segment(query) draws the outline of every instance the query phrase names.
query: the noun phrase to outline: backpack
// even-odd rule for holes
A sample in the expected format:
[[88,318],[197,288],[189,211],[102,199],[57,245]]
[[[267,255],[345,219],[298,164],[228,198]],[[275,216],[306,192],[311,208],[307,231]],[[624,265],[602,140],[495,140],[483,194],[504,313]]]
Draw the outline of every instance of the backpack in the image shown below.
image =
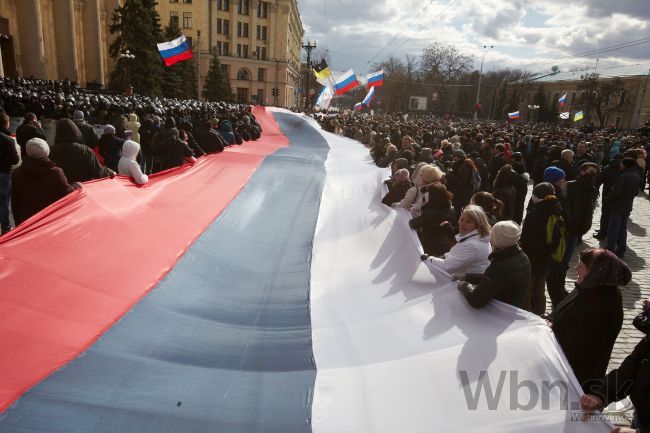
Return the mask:
[[546,234],[546,239],[547,245],[549,245],[552,252],[551,257],[555,262],[561,262],[564,257],[566,249],[566,229],[563,217],[558,215],[553,214],[549,216],[547,221]]

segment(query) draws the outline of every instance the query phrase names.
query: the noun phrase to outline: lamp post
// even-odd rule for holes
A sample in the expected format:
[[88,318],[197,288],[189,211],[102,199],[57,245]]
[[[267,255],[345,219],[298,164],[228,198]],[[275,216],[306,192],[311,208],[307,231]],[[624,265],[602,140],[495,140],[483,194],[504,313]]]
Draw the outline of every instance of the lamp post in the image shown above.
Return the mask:
[[492,45],[489,46],[485,45],[483,47],[483,54],[479,73],[477,91],[475,104],[474,119],[478,119],[478,108],[480,101],[480,93],[482,77],[482,70],[484,61],[487,51],[495,47]]
[[130,96],[134,93],[131,85],[131,61],[135,59],[135,55],[129,51],[131,50],[126,49],[126,50],[120,53],[119,57],[124,63],[127,74],[127,95]]
[[309,106],[309,93],[310,79],[311,57],[311,52],[316,48],[317,44],[315,40],[310,40],[305,44],[301,44],[302,48],[306,50],[307,54],[307,64],[305,94],[305,104],[304,109],[306,113]]

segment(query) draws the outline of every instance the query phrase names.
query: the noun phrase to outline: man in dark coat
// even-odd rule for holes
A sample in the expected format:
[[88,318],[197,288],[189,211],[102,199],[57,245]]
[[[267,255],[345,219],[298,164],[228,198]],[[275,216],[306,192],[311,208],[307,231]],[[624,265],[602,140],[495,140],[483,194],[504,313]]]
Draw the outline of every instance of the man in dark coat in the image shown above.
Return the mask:
[[610,212],[607,230],[607,249],[613,252],[619,257],[623,257],[627,248],[627,225],[633,206],[633,202],[639,191],[640,183],[640,178],[636,168],[636,161],[631,158],[624,158],[621,163],[620,169],[621,173],[617,178],[609,194],[603,198],[603,203],[606,203]]
[[205,121],[202,128],[195,132],[195,137],[199,146],[207,153],[213,153],[222,152],[225,146],[225,142],[219,133],[213,129],[212,129],[210,121]]
[[52,148],[50,159],[59,167],[63,170],[69,182],[84,182],[89,180],[102,178],[114,175],[114,171],[102,166],[93,151],[88,147],[81,144],[82,138],[81,132],[71,119],[60,119],[57,123],[57,127],[55,139],[55,144]]
[[[523,223],[522,232],[520,243],[522,249],[529,259],[531,266],[531,283],[528,290],[527,301],[525,305],[526,309],[540,316],[544,314],[546,309],[545,282],[550,269],[553,254],[559,246],[559,234],[553,226],[550,243],[547,230],[550,216],[555,216],[556,220],[562,217],[562,208],[556,196],[554,186],[546,181],[536,185],[533,190],[532,206],[527,213]],[[562,224],[564,222],[556,222]]]
[[580,176],[575,180],[568,182],[566,186],[567,198],[571,220],[567,227],[567,241],[565,255],[563,262],[567,268],[577,245],[579,240],[590,230],[592,223],[594,210],[598,193],[597,189],[594,185],[595,179],[598,173],[598,166],[590,162],[585,162],[580,167]]
[[94,128],[84,120],[84,114],[81,110],[76,110],[73,114],[73,121],[82,133],[82,144],[84,144],[90,148],[93,149],[98,145],[99,139],[96,134]]
[[0,234],[4,234],[10,230],[10,221],[11,183],[11,178],[12,166],[18,163],[20,160],[15,143],[8,130],[10,122],[9,117],[4,112],[0,114],[0,227],[1,231]]
[[21,166],[15,170],[12,177],[13,185],[12,193],[13,213],[16,224],[19,224],[71,192],[80,186],[79,184],[71,185],[62,170],[53,163],[48,157],[50,149],[47,143],[39,138],[33,138],[26,143],[26,155]]
[[16,139],[21,149],[21,155],[24,156],[26,143],[32,138],[39,138],[46,140],[46,135],[40,123],[37,119],[37,116],[33,113],[29,112],[25,114],[23,123],[16,129]]
[[531,266],[528,258],[517,244],[521,235],[521,228],[515,223],[511,221],[501,221],[492,228],[490,235],[490,241],[493,252],[489,255],[490,264],[476,286],[467,281],[459,281],[458,288],[473,308],[481,308],[494,299],[501,301],[519,308],[523,308],[527,291],[531,278]]
[[122,146],[125,140],[122,139],[116,136],[116,129],[111,125],[106,125],[104,132],[99,141],[99,151],[104,160],[106,166],[115,172],[118,170],[118,165],[121,155]]
[[[595,186],[598,191],[601,185],[603,186],[602,193],[602,197],[607,196],[611,190],[617,177],[620,175],[620,165],[623,155],[619,153],[614,156],[607,166],[603,168],[601,172],[597,177],[595,181]],[[598,230],[594,235],[595,238],[599,240],[605,240],[609,218],[609,208],[606,203],[602,203],[601,210],[600,225]]]

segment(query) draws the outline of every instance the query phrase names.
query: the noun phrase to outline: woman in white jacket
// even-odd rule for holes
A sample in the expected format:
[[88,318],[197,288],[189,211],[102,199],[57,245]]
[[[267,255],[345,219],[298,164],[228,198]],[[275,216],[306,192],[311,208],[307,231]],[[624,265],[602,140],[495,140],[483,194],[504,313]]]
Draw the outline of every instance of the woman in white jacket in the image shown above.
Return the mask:
[[422,260],[426,262],[429,267],[434,267],[445,271],[450,274],[482,274],[490,264],[488,257],[491,253],[490,238],[490,232],[491,228],[486,215],[481,207],[474,205],[469,205],[464,208],[459,220],[459,233],[456,237],[456,243],[443,258],[432,257],[423,255]]
[[137,184],[144,184],[148,182],[148,176],[142,173],[140,166],[136,161],[137,156],[140,151],[140,146],[137,142],[130,140],[126,140],[122,146],[122,150],[121,157],[118,163],[118,174],[132,177]]

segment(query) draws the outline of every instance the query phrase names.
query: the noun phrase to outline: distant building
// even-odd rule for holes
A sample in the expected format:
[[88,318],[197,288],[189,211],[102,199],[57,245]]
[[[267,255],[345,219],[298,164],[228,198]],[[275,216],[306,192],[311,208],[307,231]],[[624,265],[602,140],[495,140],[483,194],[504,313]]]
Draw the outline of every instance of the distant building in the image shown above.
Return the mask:
[[[255,103],[288,107],[299,104],[297,94],[300,69],[301,43],[304,31],[296,0],[280,0],[268,1],[246,0],[159,0],[157,8],[160,14],[163,27],[169,24],[170,20],[177,20],[182,31],[191,41],[195,57],[200,57],[201,71],[201,89],[207,75],[211,54],[217,54],[223,68],[227,71],[236,100],[243,103]],[[201,31],[200,41],[198,35]]]
[[95,81],[105,85],[113,67],[113,61],[108,55],[108,47],[114,39],[109,32],[113,11],[119,4],[119,0],[0,0],[0,75],[32,77],[43,79],[67,79],[84,84]]
[[[519,107],[522,121],[535,120],[535,112],[527,107],[534,104],[535,96],[541,83],[543,83],[547,98],[550,104],[558,100],[566,91],[567,95],[565,105],[559,111],[571,113],[571,119],[576,112],[584,111],[584,118],[581,124],[592,122],[598,128],[599,120],[594,110],[587,107],[581,103],[581,93],[584,91],[578,88],[581,83],[581,76],[586,74],[595,72],[599,74],[599,82],[610,83],[617,78],[621,80],[624,90],[610,95],[602,106],[605,127],[636,128],[642,126],[650,120],[650,68],[646,65],[633,65],[621,67],[569,72],[563,72],[553,75],[544,76],[538,79],[533,78],[523,83],[517,83],[511,90],[517,89],[522,95]],[[572,120],[567,120],[566,123],[572,123]]]

